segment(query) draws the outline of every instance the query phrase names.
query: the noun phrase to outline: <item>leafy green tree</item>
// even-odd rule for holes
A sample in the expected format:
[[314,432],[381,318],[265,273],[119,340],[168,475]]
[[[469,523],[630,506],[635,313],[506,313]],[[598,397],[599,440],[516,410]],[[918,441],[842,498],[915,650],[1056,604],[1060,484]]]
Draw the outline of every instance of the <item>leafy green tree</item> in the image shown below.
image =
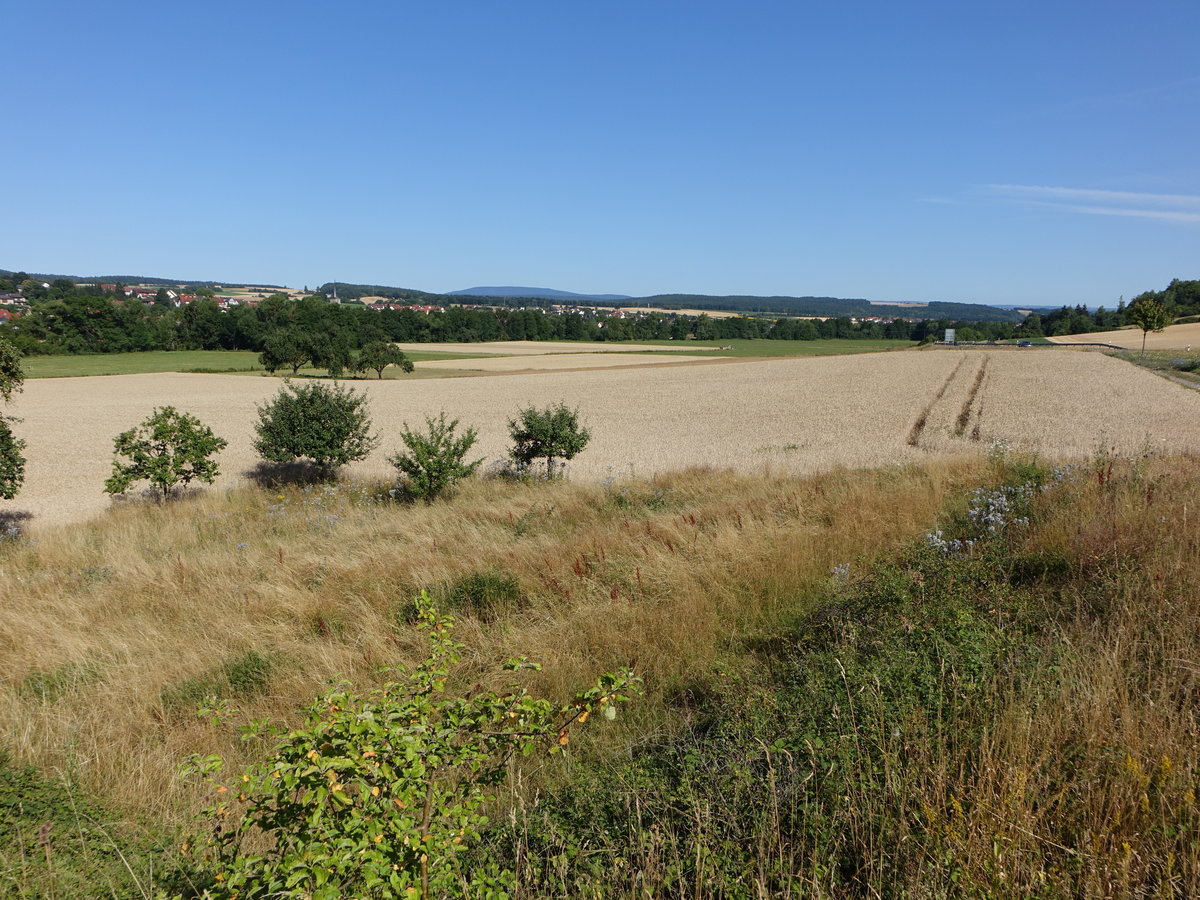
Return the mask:
[[10,417],[0,417],[0,498],[12,499],[20,489],[24,476],[25,459],[22,453],[26,443],[14,435],[9,426]]
[[114,494],[125,493],[135,481],[145,480],[166,499],[178,485],[186,485],[195,480],[211,484],[219,472],[217,464],[211,457],[226,447],[228,442],[218,437],[195,417],[168,406],[153,411],[150,417],[134,428],[118,435],[114,440],[114,461],[112,474],[105,482],[105,492]]
[[[514,877],[493,862],[469,860],[487,820],[482,812],[491,789],[505,781],[512,758],[542,749],[553,754],[568,746],[572,730],[595,713],[615,719],[616,707],[638,689],[638,680],[627,670],[602,675],[593,686],[562,707],[534,697],[518,682],[499,692],[476,686],[458,695],[447,688],[466,648],[452,637],[453,624],[424,593],[416,600],[417,626],[428,639],[428,657],[415,667],[393,669],[395,680],[362,694],[343,682],[312,702],[299,729],[273,732],[276,748],[266,761],[234,777],[224,778],[224,759],[193,757],[188,770],[217,781],[218,802],[203,815],[209,825],[197,848],[213,865],[216,898],[339,900],[344,897],[413,898],[507,897]],[[506,664],[509,671],[537,670],[538,666],[521,657]],[[246,738],[263,736],[260,724],[242,729]]]
[[510,435],[514,443],[509,455],[521,473],[527,472],[537,459],[546,459],[546,478],[555,478],[555,460],[560,458],[566,461],[571,460],[586,447],[591,437],[590,431],[579,423],[577,411],[570,409],[562,402],[557,405],[541,409],[530,407],[521,410],[516,418],[509,422]]
[[349,342],[340,331],[336,330],[330,333],[319,331],[306,332],[303,345],[306,349],[310,360],[315,367],[326,369],[331,377],[337,378],[353,366],[353,358]]
[[[0,415],[0,498],[13,499],[23,482],[25,462],[22,452],[26,443],[15,436],[8,425],[16,419]],[[10,401],[12,394],[22,391],[24,375],[19,351],[6,340],[0,339],[0,396],[5,402]]]
[[252,446],[264,459],[276,462],[290,462],[300,459],[308,460],[323,477],[330,478],[341,465],[365,458],[378,443],[378,438],[370,434],[371,424],[366,397],[348,389],[319,382],[298,386],[286,379],[283,388],[272,400],[258,408],[259,420],[255,427],[258,437]]
[[1161,332],[1171,321],[1170,316],[1165,306],[1155,298],[1145,298],[1135,301],[1125,311],[1126,321],[1136,326],[1143,331],[1143,342],[1140,354],[1144,355],[1146,340],[1150,331]]
[[24,375],[20,353],[7,341],[0,339],[0,397],[6,402],[10,400],[13,393],[19,392],[23,389]]
[[293,377],[305,363],[309,361],[309,352],[304,342],[302,334],[295,328],[279,328],[271,331],[266,337],[263,343],[263,348],[258,360],[268,372],[273,373],[281,368],[291,367]]
[[357,371],[375,370],[379,378],[383,377],[383,370],[392,365],[396,366],[406,373],[411,373],[414,369],[413,364],[406,354],[392,343],[383,341],[372,341],[362,346],[356,365]]
[[408,452],[397,453],[389,460],[402,474],[396,490],[414,498],[431,501],[452,487],[457,481],[471,476],[482,462],[482,458],[469,463],[464,463],[464,458],[477,439],[476,429],[468,428],[459,436],[454,435],[460,420],[455,419],[447,422],[444,410],[436,419],[426,417],[426,429],[424,433],[413,432],[405,422],[400,436]]

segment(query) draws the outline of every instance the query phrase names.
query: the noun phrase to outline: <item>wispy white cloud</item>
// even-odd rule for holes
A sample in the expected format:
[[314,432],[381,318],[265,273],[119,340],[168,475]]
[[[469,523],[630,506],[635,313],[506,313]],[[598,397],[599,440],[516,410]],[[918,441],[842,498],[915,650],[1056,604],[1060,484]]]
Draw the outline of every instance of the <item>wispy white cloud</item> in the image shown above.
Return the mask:
[[1200,224],[1200,195],[1184,194],[1172,194],[1075,188],[1035,185],[990,184],[982,186],[981,191],[992,200],[1054,209],[1081,214],[1143,218],[1185,224]]

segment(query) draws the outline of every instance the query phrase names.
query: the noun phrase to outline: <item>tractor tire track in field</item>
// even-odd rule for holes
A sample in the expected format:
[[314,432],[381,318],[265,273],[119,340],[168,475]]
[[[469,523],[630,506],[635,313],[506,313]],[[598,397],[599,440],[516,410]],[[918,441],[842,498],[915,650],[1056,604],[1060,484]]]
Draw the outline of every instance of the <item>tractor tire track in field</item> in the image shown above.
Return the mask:
[[957,418],[955,426],[955,437],[962,437],[971,419],[972,407],[984,381],[986,376],[989,357],[985,355],[977,372],[975,378]]
[[964,356],[957,364],[915,420],[910,428],[907,438],[907,442],[909,446],[917,447],[921,436],[927,424],[929,416],[934,406],[943,396],[967,360]]

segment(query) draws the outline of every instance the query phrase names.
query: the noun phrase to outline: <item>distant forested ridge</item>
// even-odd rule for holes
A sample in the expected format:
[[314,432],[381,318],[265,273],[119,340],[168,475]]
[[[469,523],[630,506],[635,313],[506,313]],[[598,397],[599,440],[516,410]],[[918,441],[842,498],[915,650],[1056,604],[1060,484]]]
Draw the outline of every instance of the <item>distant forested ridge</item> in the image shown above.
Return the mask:
[[535,298],[568,302],[573,301],[588,301],[606,303],[629,301],[635,299],[627,295],[613,294],[584,294],[544,288],[512,286],[481,286],[463,290],[448,292],[447,296],[466,296],[492,298],[498,297],[513,298]]
[[420,301],[427,303],[441,301],[444,295],[431,293],[415,289],[403,288],[380,285],[360,284],[337,282],[327,282],[316,289],[321,293],[331,297],[335,291],[339,300],[357,300],[363,297],[381,297],[386,299]]
[[84,276],[18,272],[10,270],[0,269],[0,278],[19,282],[29,279],[44,283],[51,283],[55,281],[68,281],[74,284],[108,284],[158,286],[187,289],[219,289],[241,287],[249,287],[273,289],[283,289],[284,286],[261,282],[250,284],[242,284],[237,282],[176,279],[149,276],[127,275],[100,275]]
[[949,319],[972,322],[990,321],[1005,322],[1020,322],[1024,316],[1014,311],[975,304],[935,301],[921,305],[906,305],[873,303],[864,299],[847,299],[826,297],[754,296],[720,296],[669,294],[641,298],[634,302],[638,305],[669,309],[699,309],[793,316],[835,317],[839,316],[924,319]]
[[975,304],[934,301],[927,304],[877,304],[864,299],[816,297],[669,294],[644,297],[628,297],[621,295],[585,295],[539,288],[475,288],[443,294],[435,294],[404,288],[331,282],[321,286],[320,290],[330,296],[336,286],[339,299],[355,299],[367,296],[475,305],[544,307],[567,303],[580,306],[620,305],[657,308],[666,311],[685,309],[736,312],[752,315],[868,318],[947,319],[966,322],[1020,322],[1023,316],[1015,311]]

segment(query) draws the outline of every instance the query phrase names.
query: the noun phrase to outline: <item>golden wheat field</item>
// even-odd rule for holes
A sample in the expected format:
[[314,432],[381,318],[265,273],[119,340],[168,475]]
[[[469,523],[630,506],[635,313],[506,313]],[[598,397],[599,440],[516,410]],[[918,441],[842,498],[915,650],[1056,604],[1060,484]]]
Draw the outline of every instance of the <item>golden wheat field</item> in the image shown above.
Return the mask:
[[[1186,348],[1200,348],[1200,322],[1168,325],[1162,332],[1151,332],[1146,335],[1145,347],[1149,350],[1182,350]],[[1093,343],[1108,343],[1128,349],[1138,350],[1142,347],[1143,331],[1133,326],[1118,330],[1061,336],[1049,338],[1052,342],[1066,344]]]
[[694,353],[698,351],[709,351],[716,353],[719,348],[691,342],[682,342],[676,345],[641,344],[625,342],[547,341],[495,341],[483,343],[444,342],[440,343],[396,343],[397,347],[406,352],[423,352],[488,353],[508,356],[521,355],[539,356],[549,353],[589,354],[600,353]]
[[443,359],[419,361],[414,364],[419,370],[449,370],[488,373],[512,373],[534,371],[561,371],[571,369],[592,369],[655,365],[669,365],[693,362],[709,362],[718,357],[675,353],[654,355],[650,354],[618,353],[549,353],[540,355],[520,354],[516,355],[462,359]]
[[[592,443],[570,466],[571,477],[596,481],[612,475],[646,475],[691,466],[812,472],[838,466],[865,467],[982,448],[997,439],[1053,457],[1085,457],[1105,445],[1129,453],[1145,448],[1186,452],[1200,444],[1200,394],[1120,361],[1089,352],[938,351],[580,371],[470,378],[354,382],[355,389],[367,392],[381,444],[368,460],[349,467],[348,475],[387,477],[402,423],[417,424],[442,410],[479,430],[478,455],[490,462],[502,458],[507,446],[507,422],[522,406],[567,402],[592,430]],[[230,443],[220,457],[222,474],[214,490],[243,483],[258,462],[251,445],[257,405],[272,397],[282,382],[276,378],[169,373],[29,381],[10,409],[23,420],[15,429],[27,443],[27,477],[21,493],[2,510],[34,527],[78,521],[104,511],[112,501],[101,489],[111,467],[113,436],[143,420],[154,407],[172,405],[196,415]]]

